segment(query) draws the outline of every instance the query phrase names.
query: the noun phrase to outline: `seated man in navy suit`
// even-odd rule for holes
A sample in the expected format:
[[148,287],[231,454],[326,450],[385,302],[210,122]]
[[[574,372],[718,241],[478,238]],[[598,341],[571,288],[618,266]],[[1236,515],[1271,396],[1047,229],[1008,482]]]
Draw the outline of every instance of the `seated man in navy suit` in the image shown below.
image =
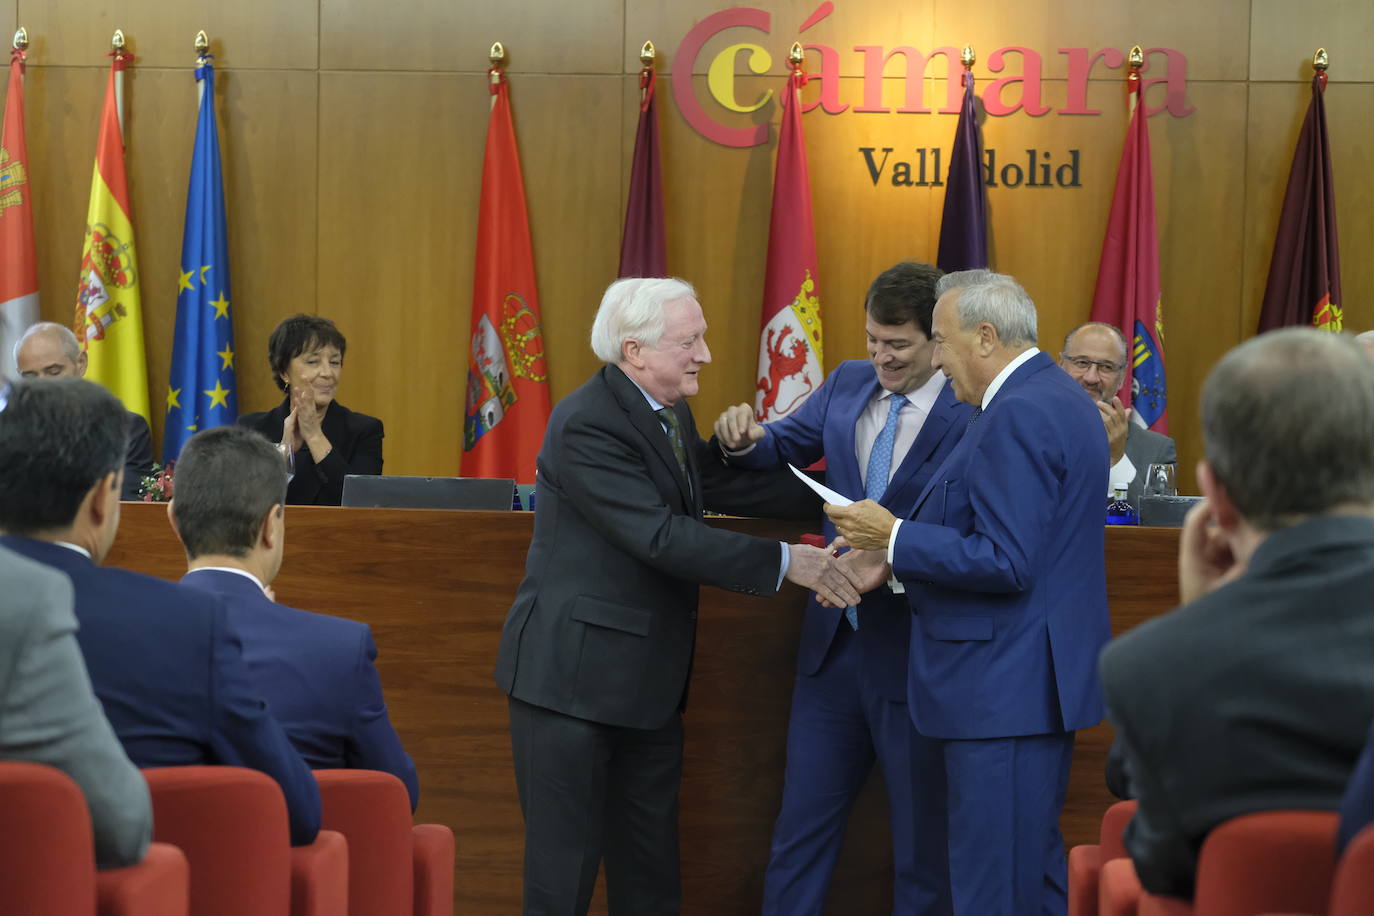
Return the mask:
[[248,428],[227,426],[200,431],[184,446],[176,467],[174,500],[169,504],[169,519],[185,547],[190,570],[181,583],[219,595],[229,610],[230,622],[243,641],[245,658],[256,686],[267,699],[297,749],[312,768],[360,768],[390,772],[406,785],[413,809],[419,798],[416,770],[389,721],[374,660],[377,652],[368,626],[356,621],[298,610],[276,603],[267,591],[282,562],[287,475],[284,461],[272,444]]
[[195,589],[127,571],[98,566],[115,540],[120,514],[119,496],[128,431],[124,410],[117,399],[98,384],[60,377],[49,381],[14,383],[0,414],[0,544],[66,574],[74,588],[77,635],[95,693],[130,759],[139,767],[219,763],[256,769],[275,779],[284,793],[294,845],[313,842],[320,822],[320,794],[312,774],[253,685],[238,636],[229,625],[227,610],[219,598]]
[[[882,770],[888,796],[894,860],[894,912],[930,914],[948,911],[949,899],[942,807],[917,804],[919,781],[936,778],[933,742],[916,732],[907,710],[907,661],[912,616],[903,597],[882,584],[852,609],[823,607],[813,595],[806,609],[791,707],[783,799],[764,882],[763,913],[796,916],[822,913],[849,811],[876,761]],[[825,456],[828,485],[853,499],[868,495],[903,515],[962,436],[973,408],[960,402],[932,364],[931,322],[940,270],[925,264],[904,261],[879,274],[867,291],[864,310],[869,359],[842,361],[794,414],[761,426],[748,404],[728,408],[716,422],[716,434],[731,464],[752,468],[779,467],[784,461],[803,468]],[[828,518],[823,524],[827,539],[837,535]]]

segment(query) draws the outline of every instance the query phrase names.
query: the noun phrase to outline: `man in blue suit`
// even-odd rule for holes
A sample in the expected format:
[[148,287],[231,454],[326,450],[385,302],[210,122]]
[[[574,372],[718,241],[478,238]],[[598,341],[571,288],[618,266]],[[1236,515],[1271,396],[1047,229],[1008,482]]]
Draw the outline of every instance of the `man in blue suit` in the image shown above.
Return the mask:
[[119,520],[119,495],[128,431],[125,412],[116,398],[98,385],[76,378],[14,383],[0,412],[0,544],[66,574],[73,586],[78,639],[96,696],[130,759],[139,767],[202,764],[242,766],[260,770],[277,781],[284,794],[294,845],[313,842],[320,822],[319,786],[254,687],[222,601],[201,591],[124,570],[99,567],[115,539]]
[[[917,783],[937,776],[933,743],[914,730],[907,708],[907,667],[911,622],[905,600],[883,583],[865,595],[860,606],[850,609],[823,607],[813,594],[804,619],[789,725],[784,794],[765,878],[763,913],[790,916],[822,913],[849,811],[876,759],[883,771],[889,802],[894,864],[893,912],[928,914],[949,910],[942,808],[917,804]],[[959,402],[932,364],[931,324],[939,269],[906,261],[883,272],[871,283],[865,305],[869,360],[843,361],[794,414],[761,427],[748,404],[728,408],[717,421],[716,434],[731,463],[746,467],[807,466],[825,456],[829,486],[848,496],[869,496],[901,516],[909,512],[932,474],[963,435],[972,408]],[[824,521],[826,539],[835,537],[834,525]]]
[[284,512],[287,484],[286,464],[272,444],[248,428],[227,426],[200,431],[187,442],[177,462],[174,499],[169,505],[169,520],[185,548],[190,568],[181,583],[218,595],[228,608],[230,622],[243,641],[243,653],[254,681],[297,750],[312,768],[360,768],[389,772],[404,782],[414,809],[419,790],[415,767],[391,725],[374,661],[378,653],[368,626],[357,621],[299,610],[276,603],[267,591],[281,566],[285,531]]
[[898,518],[874,501],[826,508],[872,581],[894,575],[904,585],[914,616],[908,685],[910,713],[919,732],[940,741],[944,778],[925,787],[945,793],[951,890],[956,914],[1017,916],[1065,912],[1065,864],[1058,820],[1066,789],[1075,729],[1096,725],[1104,713],[1094,659],[1109,637],[1102,530],[1108,454],[1098,411],[1069,376],[1036,347],[1036,310],[1026,292],[1010,278],[987,271],[967,271],[942,277],[933,324],[934,364],[948,376],[959,400],[976,406],[964,437],[918,496],[912,511]]

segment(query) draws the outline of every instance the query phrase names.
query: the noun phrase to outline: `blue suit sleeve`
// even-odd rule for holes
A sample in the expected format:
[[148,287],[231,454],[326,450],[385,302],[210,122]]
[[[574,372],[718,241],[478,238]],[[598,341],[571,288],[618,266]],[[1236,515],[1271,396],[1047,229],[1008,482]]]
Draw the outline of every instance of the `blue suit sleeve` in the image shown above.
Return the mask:
[[1374,822],[1374,729],[1372,729],[1351,778],[1341,804],[1337,849],[1339,854],[1363,828]]
[[222,605],[214,610],[212,683],[213,721],[210,743],[219,763],[256,769],[273,778],[281,788],[286,802],[292,845],[307,845],[313,842],[320,828],[321,806],[319,790],[313,775],[253,686],[242,653],[241,641],[228,625]]
[[356,680],[357,690],[352,739],[347,762],[350,768],[378,770],[394,775],[405,784],[413,812],[418,804],[419,787],[416,769],[411,757],[405,751],[389,719],[375,662],[377,650],[369,628],[365,628],[360,641]]
[[[946,588],[989,593],[1012,593],[1027,590],[1034,580],[1046,537],[1053,536],[1052,521],[1057,515],[1065,471],[1063,453],[1050,421],[1024,399],[1000,412],[998,428],[985,434],[968,462],[966,479],[946,482],[944,487],[967,490],[966,502],[959,493],[932,493],[927,501],[947,499],[956,507],[966,504],[970,519],[946,518],[944,524],[905,520],[899,527],[893,553],[893,571],[899,580],[928,582]],[[1102,465],[1105,490],[1106,460]]]
[[821,386],[795,411],[783,419],[764,424],[765,436],[745,455],[725,456],[731,465],[751,469],[770,469],[789,463],[801,468],[813,464],[824,455],[824,427],[837,371],[829,375]]

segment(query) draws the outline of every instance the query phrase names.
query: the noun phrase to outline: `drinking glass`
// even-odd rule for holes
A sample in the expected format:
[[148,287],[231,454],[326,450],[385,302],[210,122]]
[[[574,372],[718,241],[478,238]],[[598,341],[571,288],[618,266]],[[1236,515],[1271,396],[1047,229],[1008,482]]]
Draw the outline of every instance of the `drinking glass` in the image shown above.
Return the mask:
[[277,443],[275,446],[286,462],[288,475],[288,484],[294,477],[294,454],[288,443]]
[[1155,463],[1148,466],[1142,491],[1143,495],[1177,496],[1176,474],[1176,465],[1172,463]]

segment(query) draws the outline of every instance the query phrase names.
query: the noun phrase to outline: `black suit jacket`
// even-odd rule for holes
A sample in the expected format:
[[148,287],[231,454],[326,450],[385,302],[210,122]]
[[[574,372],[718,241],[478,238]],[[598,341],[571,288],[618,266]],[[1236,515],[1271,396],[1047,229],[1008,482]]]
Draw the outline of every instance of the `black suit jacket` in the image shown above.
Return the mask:
[[1285,808],[1337,810],[1374,715],[1374,617],[1369,608],[1369,583],[1374,580],[1374,518],[1326,516],[1274,533],[1258,548],[1242,578],[1164,616],[1148,622],[1108,645],[1101,655],[1101,672],[1109,711],[1140,806],[1124,837],[1143,886],[1153,893],[1192,897],[1198,852],[1206,834],[1223,821],[1245,813]]
[[153,459],[150,432],[148,422],[141,416],[134,412],[126,411],[128,424],[128,441],[123,482],[121,490],[121,499],[136,501],[141,500],[140,489],[143,478],[152,475]]
[[514,698],[576,717],[611,725],[653,730],[664,725],[684,702],[694,645],[699,583],[754,594],[775,593],[782,555],[778,542],[709,527],[701,521],[703,506],[739,514],[770,514],[815,519],[820,502],[786,473],[728,469],[699,437],[685,401],[674,406],[687,449],[689,481],[680,471],[663,428],[642,393],[618,367],[607,366],[556,405],[537,462],[538,507],[525,575],[504,625],[495,672],[498,685]]
[[[287,505],[341,505],[344,476],[350,474],[381,475],[383,465],[382,451],[383,425],[379,419],[349,410],[336,402],[331,402],[321,422],[321,429],[333,448],[321,463],[316,464],[308,448],[303,448],[294,455],[295,472],[287,490]],[[284,422],[291,410],[288,398],[271,411],[248,414],[239,417],[238,424],[254,429],[274,443],[281,442]]]

